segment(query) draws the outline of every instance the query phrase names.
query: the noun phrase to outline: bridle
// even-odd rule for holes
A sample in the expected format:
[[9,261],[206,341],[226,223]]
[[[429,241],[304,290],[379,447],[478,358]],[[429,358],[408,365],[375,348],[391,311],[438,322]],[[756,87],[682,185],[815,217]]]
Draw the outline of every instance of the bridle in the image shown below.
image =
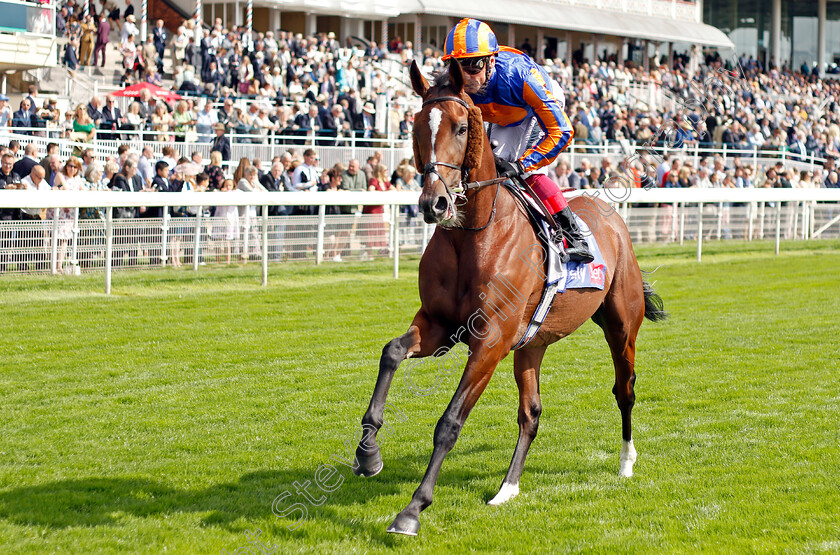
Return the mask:
[[[491,214],[486,224],[478,228],[461,228],[468,231],[480,231],[486,228],[493,221],[496,211],[496,203],[499,189],[498,185],[507,179],[502,177],[481,181],[467,182],[463,181],[472,168],[463,165],[459,166],[450,163],[437,161],[426,163],[423,168],[422,178],[424,182],[429,174],[435,174],[443,184],[447,195],[451,203],[457,207],[466,203],[466,192],[472,189],[479,189],[491,185],[497,185],[496,193],[494,197]],[[460,171],[460,178],[457,185],[451,187],[439,172],[436,166],[441,166]],[[434,103],[450,101],[458,103],[469,111],[470,107],[463,99],[455,96],[442,96],[428,99],[423,102],[421,108]]]

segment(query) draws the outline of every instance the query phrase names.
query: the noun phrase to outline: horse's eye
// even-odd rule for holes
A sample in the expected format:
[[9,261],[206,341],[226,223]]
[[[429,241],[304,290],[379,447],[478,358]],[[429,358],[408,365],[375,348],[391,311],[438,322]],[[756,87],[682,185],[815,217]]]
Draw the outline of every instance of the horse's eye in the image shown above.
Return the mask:
[[466,134],[468,130],[468,126],[466,125],[462,125],[458,130],[457,134],[460,136]]

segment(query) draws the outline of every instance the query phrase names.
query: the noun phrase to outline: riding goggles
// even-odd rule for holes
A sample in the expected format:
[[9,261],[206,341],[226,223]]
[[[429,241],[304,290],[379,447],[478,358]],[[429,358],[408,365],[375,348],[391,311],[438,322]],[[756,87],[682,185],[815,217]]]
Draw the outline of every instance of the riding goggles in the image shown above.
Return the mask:
[[459,59],[463,70],[470,75],[476,75],[483,71],[489,62],[489,57],[475,57],[473,58],[467,58]]

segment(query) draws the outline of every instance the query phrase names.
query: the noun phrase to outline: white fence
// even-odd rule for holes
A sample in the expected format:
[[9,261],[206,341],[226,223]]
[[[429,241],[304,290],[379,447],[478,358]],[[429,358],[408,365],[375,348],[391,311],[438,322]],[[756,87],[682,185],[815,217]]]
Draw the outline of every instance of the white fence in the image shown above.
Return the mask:
[[[221,199],[222,193],[127,193],[123,192],[11,191],[0,193],[0,208],[49,209],[46,220],[0,222],[0,273],[75,272],[104,270],[106,278],[106,293],[110,293],[112,269],[143,268],[190,265],[197,271],[202,264],[261,261],[265,285],[268,263],[295,260],[332,261],[392,257],[394,277],[398,277],[400,252],[422,252],[435,229],[400,209],[417,204],[417,192],[364,192],[228,193]],[[777,254],[781,239],[840,238],[840,189],[633,189],[615,188],[572,193],[596,196],[608,202],[625,220],[635,243],[697,241],[697,260],[701,260],[703,239],[774,239]],[[198,206],[196,217],[119,219],[117,207]],[[317,216],[268,216],[267,206],[308,206],[317,208]],[[217,209],[217,217],[208,217],[204,206],[238,206],[237,217],[221,217]],[[105,216],[98,219],[79,219],[79,208],[99,207]],[[364,214],[358,212],[358,205],[385,206],[382,214]],[[349,214],[327,215],[328,207],[352,207]],[[249,211],[248,206],[263,208]]]

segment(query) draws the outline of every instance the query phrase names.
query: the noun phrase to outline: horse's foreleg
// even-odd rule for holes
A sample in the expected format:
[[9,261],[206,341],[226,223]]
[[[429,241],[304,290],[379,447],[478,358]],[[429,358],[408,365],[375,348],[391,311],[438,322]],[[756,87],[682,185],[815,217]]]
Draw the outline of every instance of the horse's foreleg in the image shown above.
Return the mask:
[[416,535],[420,525],[419,520],[420,512],[432,503],[433,489],[445,457],[453,447],[470,412],[486,387],[496,367],[503,355],[499,349],[492,350],[479,346],[475,348],[471,345],[471,354],[460,382],[453,397],[436,426],[434,433],[434,447],[430,462],[421,483],[414,493],[410,502],[397,516],[386,531],[408,535]]
[[519,408],[518,413],[519,435],[518,439],[508,472],[497,494],[488,504],[493,505],[500,505],[519,494],[519,483],[529,448],[538,431],[539,419],[542,409],[539,392],[539,378],[540,366],[547,347],[540,347],[531,349],[516,351],[514,355],[514,373],[519,392]]
[[415,317],[407,332],[386,344],[382,352],[376,385],[368,408],[362,419],[363,432],[356,451],[357,465],[352,469],[356,475],[370,477],[379,473],[383,467],[381,452],[375,437],[384,423],[384,411],[387,395],[394,375],[400,363],[410,356],[423,357],[431,355],[445,340],[445,331],[439,324],[432,322],[421,310]]

